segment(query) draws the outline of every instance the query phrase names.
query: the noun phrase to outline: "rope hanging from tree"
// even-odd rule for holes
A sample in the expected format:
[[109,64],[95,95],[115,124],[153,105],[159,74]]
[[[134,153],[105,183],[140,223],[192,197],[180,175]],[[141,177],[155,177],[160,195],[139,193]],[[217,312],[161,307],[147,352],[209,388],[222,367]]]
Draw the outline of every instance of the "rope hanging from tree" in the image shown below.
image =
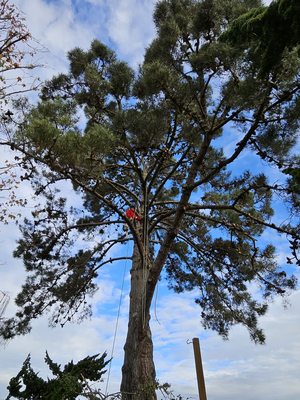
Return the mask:
[[112,361],[114,353],[115,346],[118,328],[119,321],[120,317],[120,313],[123,296],[125,279],[127,267],[127,263],[128,251],[129,243],[127,243],[126,255],[126,259],[125,261],[123,275],[122,280],[121,291],[119,301],[118,309],[115,327],[111,353],[110,356],[110,360],[105,390],[105,396],[107,396],[111,370]]

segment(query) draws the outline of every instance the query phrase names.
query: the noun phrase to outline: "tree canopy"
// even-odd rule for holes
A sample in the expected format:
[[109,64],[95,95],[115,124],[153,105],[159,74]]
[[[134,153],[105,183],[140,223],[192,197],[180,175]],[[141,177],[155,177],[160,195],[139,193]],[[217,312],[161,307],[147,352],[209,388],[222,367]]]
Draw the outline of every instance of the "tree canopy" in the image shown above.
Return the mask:
[[296,0],[275,0],[268,6],[261,6],[253,9],[237,18],[225,32],[222,38],[244,46],[251,43],[252,51],[256,54],[257,62],[261,68],[261,73],[266,74],[280,65],[284,52],[289,52],[293,49],[299,56],[300,36],[299,18],[300,16],[300,3]]
[[[26,173],[24,177],[30,179],[36,193],[44,198],[24,223],[15,256],[22,257],[28,274],[27,280],[16,299],[19,310],[14,318],[7,319],[0,329],[1,336],[8,338],[30,332],[31,321],[48,311],[52,311],[51,323],[63,325],[70,320],[90,315],[88,299],[97,289],[97,279],[105,265],[128,258],[132,260],[131,281],[131,298],[128,340],[125,346],[125,365],[123,372],[132,382],[139,371],[130,372],[129,353],[141,349],[152,352],[151,334],[148,328],[152,298],[159,279],[166,278],[174,292],[194,291],[203,325],[226,337],[234,324],[245,324],[253,341],[264,342],[264,334],[258,326],[258,317],[266,313],[268,301],[277,295],[284,295],[297,286],[292,268],[278,264],[274,244],[265,242],[264,231],[270,230],[285,236],[290,244],[291,254],[286,262],[298,264],[299,223],[292,212],[297,205],[297,192],[281,171],[295,171],[298,167],[293,148],[298,140],[300,104],[299,57],[294,48],[285,48],[274,75],[272,71],[262,75],[257,52],[251,41],[245,41],[242,46],[224,40],[223,33],[240,16],[262,5],[256,0],[164,0],[157,3],[154,14],[157,35],[146,51],[144,61],[136,73],[102,42],[94,39],[89,50],[75,49],[69,52],[70,72],[56,77],[44,85],[39,103],[29,109],[24,122],[14,137],[5,142],[20,152]],[[82,204],[70,206],[66,196],[57,184],[70,181]],[[134,244],[132,257],[127,257],[119,248],[130,240]],[[273,202],[277,199],[286,204],[289,214],[277,212]],[[142,221],[127,217],[126,210],[134,208]],[[152,365],[148,378],[153,381],[155,374]],[[117,256],[110,256],[113,249],[119,250]],[[137,338],[135,344],[129,341],[130,335]]]

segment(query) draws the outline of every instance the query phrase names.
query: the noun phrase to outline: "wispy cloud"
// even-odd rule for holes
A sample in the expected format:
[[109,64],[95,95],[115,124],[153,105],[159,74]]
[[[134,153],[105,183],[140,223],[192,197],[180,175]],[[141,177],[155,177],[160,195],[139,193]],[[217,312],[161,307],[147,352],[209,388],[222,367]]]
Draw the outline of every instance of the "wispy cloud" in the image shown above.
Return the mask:
[[99,39],[114,49],[120,58],[126,60],[135,68],[142,60],[144,50],[154,36],[154,26],[152,20],[153,1],[145,0],[125,0],[121,1],[115,0],[85,0],[81,1],[75,0],[68,0],[48,2],[44,0],[33,0],[29,2],[25,0],[16,0],[15,4],[24,12],[30,32],[49,51],[44,55],[40,54],[41,59],[45,62],[47,67],[42,73],[47,78],[58,72],[64,72],[67,68],[66,53],[75,47],[80,47],[87,49],[94,38]]
[[[174,297],[163,297],[157,310],[161,324],[158,328],[153,321],[155,342],[158,343],[156,354],[157,363],[160,380],[171,382],[178,393],[195,396],[196,390],[196,380],[193,356],[192,346],[186,344],[186,340],[196,336],[201,338],[202,355],[206,379],[208,398],[212,400],[217,400],[221,398],[227,400],[238,399],[251,400],[255,399],[274,400],[284,399],[295,400],[299,398],[300,390],[297,380],[300,363],[299,318],[300,290],[291,295],[291,306],[284,310],[281,299],[276,300],[265,317],[261,319],[261,325],[265,331],[267,338],[266,346],[258,346],[250,342],[246,329],[238,326],[232,330],[229,341],[224,341],[215,334],[203,332],[199,323],[199,308],[193,304],[189,295]],[[161,336],[166,339],[167,345],[163,339],[159,340]]]
[[121,2],[117,0],[107,2],[110,11],[108,23],[108,34],[114,44],[118,50],[118,54],[127,59],[131,65],[135,66],[142,61],[145,47],[150,41],[154,35],[154,29],[152,19],[153,1],[145,0],[141,1],[137,0],[126,0]]
[[33,36],[45,49],[45,53],[36,54],[38,58],[45,64],[45,68],[39,72],[43,78],[49,78],[54,74],[58,72],[63,72],[67,69],[66,55],[68,51],[77,46],[86,48],[94,37],[95,33],[89,28],[88,21],[79,21],[77,17],[71,0],[65,0],[57,2],[49,2],[41,0],[31,0],[30,2],[25,0],[16,0],[15,3],[23,12],[26,18],[26,22],[30,31]]

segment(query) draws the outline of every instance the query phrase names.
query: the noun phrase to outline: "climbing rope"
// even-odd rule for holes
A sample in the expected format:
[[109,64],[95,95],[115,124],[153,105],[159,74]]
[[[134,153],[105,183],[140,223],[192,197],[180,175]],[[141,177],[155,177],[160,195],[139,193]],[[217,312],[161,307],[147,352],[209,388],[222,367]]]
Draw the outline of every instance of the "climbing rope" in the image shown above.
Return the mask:
[[149,257],[148,252],[148,218],[147,201],[148,197],[147,192],[147,187],[145,184],[144,199],[144,205],[143,216],[144,214],[143,223],[143,250],[144,252],[142,262],[142,267],[143,271],[142,278],[143,289],[142,298],[142,324],[143,328],[145,327],[146,317],[146,297],[147,275],[147,266]]
[[120,317],[120,313],[123,296],[125,279],[127,267],[127,260],[128,256],[129,242],[127,244],[126,255],[126,259],[124,264],[124,268],[122,280],[121,291],[119,301],[118,309],[115,327],[113,341],[112,347],[108,372],[106,383],[105,392],[105,396],[107,396],[111,370],[112,361],[114,353],[115,346],[118,328],[119,321]]
[[158,291],[158,283],[157,281],[156,290],[156,291],[154,303],[154,315],[156,320],[159,325],[161,325],[161,324],[157,316],[157,307]]

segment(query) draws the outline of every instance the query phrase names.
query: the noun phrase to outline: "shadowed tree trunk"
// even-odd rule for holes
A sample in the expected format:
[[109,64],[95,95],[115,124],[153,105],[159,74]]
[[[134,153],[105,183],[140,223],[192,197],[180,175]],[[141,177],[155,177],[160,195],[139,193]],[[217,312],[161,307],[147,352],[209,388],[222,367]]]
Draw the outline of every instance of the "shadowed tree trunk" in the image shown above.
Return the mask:
[[[149,257],[141,257],[138,247],[134,244],[131,274],[131,283],[128,330],[126,341],[124,348],[125,353],[124,362],[122,369],[122,381],[121,386],[122,398],[126,400],[154,400],[157,398],[155,392],[155,368],[153,360],[153,345],[150,327],[150,307],[146,305],[146,287],[149,276],[149,270],[148,265]],[[152,303],[148,299],[147,304]]]

